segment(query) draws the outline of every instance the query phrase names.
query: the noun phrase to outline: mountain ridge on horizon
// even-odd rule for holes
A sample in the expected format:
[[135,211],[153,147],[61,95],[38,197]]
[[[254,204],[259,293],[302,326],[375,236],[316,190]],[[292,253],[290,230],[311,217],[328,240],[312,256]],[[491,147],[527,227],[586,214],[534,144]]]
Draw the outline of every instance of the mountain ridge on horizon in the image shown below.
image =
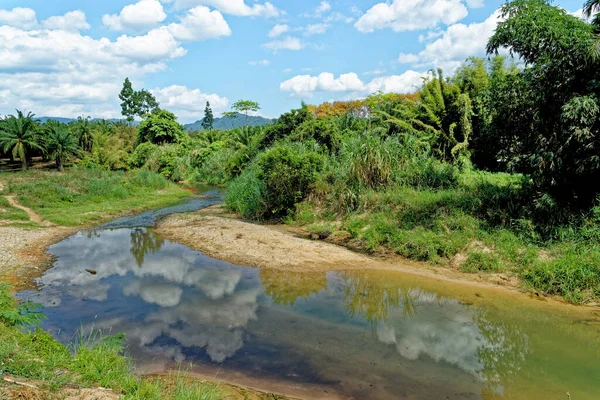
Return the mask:
[[[213,125],[213,129],[220,130],[229,130],[245,126],[246,122],[246,116],[239,113],[231,117],[218,117],[214,119]],[[258,116],[247,116],[247,126],[264,126],[274,123],[275,119],[271,119]],[[43,123],[52,120],[67,124],[76,121],[77,118],[58,117],[48,116],[34,118]],[[202,118],[192,123],[182,124],[187,132],[199,131],[203,130],[202,125]],[[106,120],[115,123],[115,122],[124,121],[124,119],[112,118],[107,119],[103,118],[90,118],[90,121]],[[140,121],[135,121],[132,123],[136,126],[139,125]]]

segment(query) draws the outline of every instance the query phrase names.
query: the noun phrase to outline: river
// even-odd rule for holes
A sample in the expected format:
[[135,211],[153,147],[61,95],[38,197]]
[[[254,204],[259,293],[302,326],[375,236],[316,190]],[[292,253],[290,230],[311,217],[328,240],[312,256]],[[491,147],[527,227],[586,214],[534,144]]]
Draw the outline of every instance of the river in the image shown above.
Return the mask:
[[43,304],[47,318],[41,326],[65,343],[75,339],[81,330],[101,329],[105,334],[126,333],[128,353],[135,359],[138,373],[156,373],[177,369],[279,393],[311,399],[567,399],[567,391],[573,400],[600,399],[600,309],[568,306],[503,291],[456,284],[389,271],[336,271],[308,274],[260,270],[219,261],[162,238],[151,229],[158,216],[202,208],[219,201],[219,192],[209,192],[210,199],[194,199],[185,205],[117,220],[98,228],[81,232],[49,248],[49,253],[56,257],[55,263],[38,281],[39,290],[21,292],[19,297]]

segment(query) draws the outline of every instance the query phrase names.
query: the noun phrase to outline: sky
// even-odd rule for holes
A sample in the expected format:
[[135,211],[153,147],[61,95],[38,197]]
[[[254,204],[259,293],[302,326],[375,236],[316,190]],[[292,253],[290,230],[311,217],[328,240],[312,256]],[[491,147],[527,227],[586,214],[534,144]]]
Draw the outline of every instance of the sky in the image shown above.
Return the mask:
[[[136,89],[149,89],[164,108],[174,112],[183,124],[202,119],[206,102],[210,102],[215,115],[219,116],[237,100],[248,99],[260,102],[262,117],[276,117],[303,102],[314,104],[330,101],[363,98],[376,91],[404,93],[415,91],[429,69],[438,67],[451,74],[468,56],[485,56],[485,45],[498,23],[501,1],[489,0],[128,0],[0,0],[0,114],[12,114],[15,109],[34,112],[37,116],[121,118],[118,96],[125,78],[129,77]],[[584,1],[562,0],[553,3],[576,14]]]

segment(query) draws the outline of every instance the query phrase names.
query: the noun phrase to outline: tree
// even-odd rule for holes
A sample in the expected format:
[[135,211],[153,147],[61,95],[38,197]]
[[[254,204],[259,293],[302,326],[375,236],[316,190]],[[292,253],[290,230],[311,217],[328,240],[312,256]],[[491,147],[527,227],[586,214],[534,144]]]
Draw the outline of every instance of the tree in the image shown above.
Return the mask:
[[503,47],[518,55],[525,64],[520,71],[500,81],[494,97],[492,128],[504,151],[504,157],[510,159],[509,165],[513,170],[531,175],[537,188],[550,194],[562,204],[569,203],[587,207],[600,191],[600,107],[599,100],[600,94],[600,73],[597,67],[588,62],[590,44],[595,38],[593,26],[542,0],[517,0],[505,4],[501,9],[502,20],[488,43],[487,53],[495,53]]
[[64,124],[56,123],[46,124],[46,150],[51,159],[55,161],[57,170],[62,172],[64,169],[64,162],[69,160],[80,152],[76,137],[70,132]]
[[78,117],[77,121],[73,122],[73,131],[78,138],[79,144],[82,150],[87,152],[91,151],[94,142],[94,138],[92,130],[92,126],[89,121],[90,117]]
[[248,124],[248,118],[249,112],[258,112],[261,108],[259,103],[253,101],[247,100],[239,100],[232,105],[232,111],[224,113],[225,116],[230,117],[236,117],[238,113],[245,114],[245,126],[249,125]]
[[206,105],[205,110],[204,118],[203,118],[201,126],[202,126],[204,130],[211,130],[213,129],[214,119],[213,113],[209,102],[207,101]]
[[185,136],[185,130],[183,126],[177,122],[177,117],[172,113],[166,110],[158,110],[149,115],[145,120],[141,122],[138,128],[138,144],[149,142],[156,144],[174,143],[179,141]]
[[122,90],[120,93],[119,98],[121,101],[122,115],[126,116],[127,121],[132,122],[136,116],[143,118],[149,114],[159,109],[159,104],[151,93],[144,89],[137,91],[134,90],[130,81],[127,77],[124,82]]
[[37,123],[34,119],[35,115],[30,112],[25,116],[20,110],[16,110],[18,115],[10,115],[6,117],[0,133],[0,145],[5,152],[12,151],[13,157],[20,159],[22,164],[22,170],[27,170],[28,166],[27,159],[33,149],[44,150],[39,141],[37,133]]

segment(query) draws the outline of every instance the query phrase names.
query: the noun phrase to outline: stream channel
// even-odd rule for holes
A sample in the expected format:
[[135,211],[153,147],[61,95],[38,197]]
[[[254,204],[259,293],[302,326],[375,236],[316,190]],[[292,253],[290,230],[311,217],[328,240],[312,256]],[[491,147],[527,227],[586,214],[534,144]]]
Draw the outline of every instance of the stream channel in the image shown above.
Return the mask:
[[63,342],[73,341],[81,330],[100,329],[106,334],[126,333],[128,353],[135,359],[137,373],[159,373],[181,368],[196,374],[273,392],[309,399],[568,399],[567,391],[573,400],[600,399],[600,308],[577,307],[504,290],[453,283],[391,271],[336,271],[306,274],[254,269],[213,259],[182,245],[173,243],[157,235],[152,228],[158,218],[167,214],[197,210],[219,202],[220,193],[213,190],[180,206],[143,213],[76,234],[48,249],[57,261],[38,281],[39,290],[20,292],[19,297],[42,304],[47,318],[41,326]]

